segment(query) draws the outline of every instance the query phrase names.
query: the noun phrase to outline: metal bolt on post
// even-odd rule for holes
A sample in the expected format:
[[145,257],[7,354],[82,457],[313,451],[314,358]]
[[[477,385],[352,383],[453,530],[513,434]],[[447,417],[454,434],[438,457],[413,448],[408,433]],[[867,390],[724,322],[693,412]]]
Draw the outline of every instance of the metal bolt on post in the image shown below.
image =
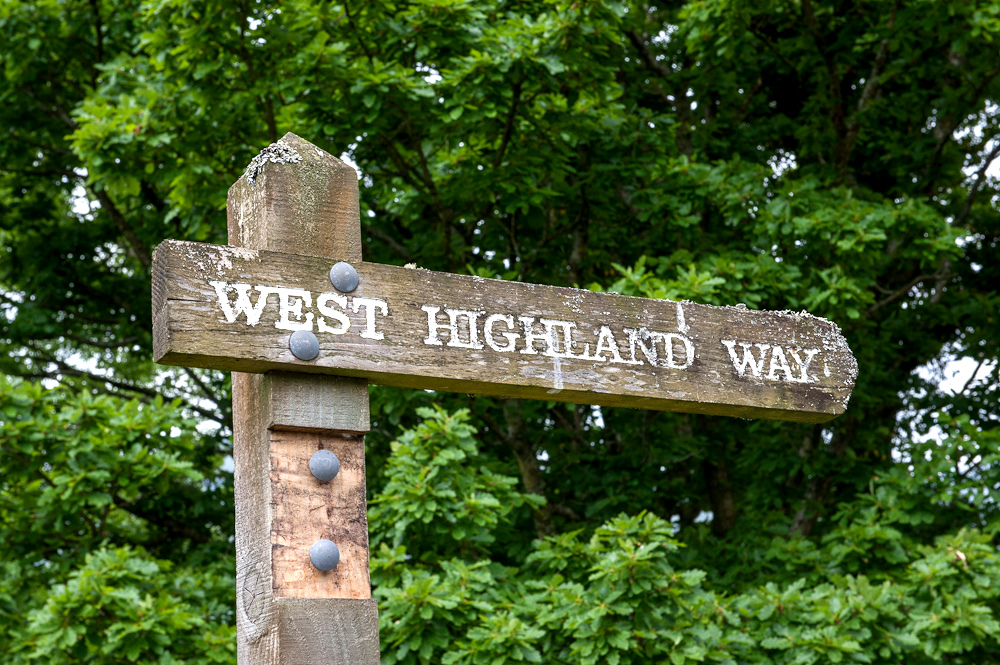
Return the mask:
[[325,539],[317,540],[310,549],[310,559],[313,565],[318,569],[324,571],[328,571],[334,568],[338,565],[340,558],[340,554],[339,549],[336,544],[329,540]]
[[309,461],[309,467],[310,471],[314,477],[322,482],[328,482],[334,479],[340,471],[340,462],[336,455],[330,451],[326,450],[317,450],[311,457]]

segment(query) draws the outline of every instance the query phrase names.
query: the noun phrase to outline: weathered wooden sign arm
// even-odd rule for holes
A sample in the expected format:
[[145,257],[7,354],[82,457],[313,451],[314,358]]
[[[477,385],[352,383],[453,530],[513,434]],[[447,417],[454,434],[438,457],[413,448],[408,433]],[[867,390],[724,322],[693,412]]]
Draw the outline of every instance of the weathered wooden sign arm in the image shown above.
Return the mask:
[[[395,386],[616,406],[822,423],[844,411],[854,383],[857,365],[837,325],[806,313],[774,312],[644,299],[357,262],[358,287],[347,293],[334,288],[329,277],[330,258],[169,241],[158,246],[154,259],[156,358],[159,363],[253,372],[281,369],[352,376]],[[313,360],[300,360],[290,351],[289,340],[294,331],[307,331],[315,335],[320,351]]]
[[772,312],[645,299],[363,263],[356,171],[291,133],[261,153],[228,193],[229,247],[166,240],[155,250],[153,267],[154,351],[158,363],[233,370],[238,656],[241,664],[378,664],[378,617],[369,582],[363,434],[369,429],[367,383],[522,398],[823,423],[845,411],[858,367],[837,325],[806,313]]

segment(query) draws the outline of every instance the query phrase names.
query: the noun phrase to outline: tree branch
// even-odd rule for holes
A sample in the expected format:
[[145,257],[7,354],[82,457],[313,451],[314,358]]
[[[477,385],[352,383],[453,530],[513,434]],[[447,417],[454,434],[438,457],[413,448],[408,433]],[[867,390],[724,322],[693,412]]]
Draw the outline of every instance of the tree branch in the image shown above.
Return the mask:
[[843,145],[835,165],[838,172],[842,174],[846,171],[849,158],[860,132],[860,116],[867,108],[872,101],[881,94],[881,78],[888,56],[890,38],[893,30],[898,6],[898,1],[893,7],[887,25],[888,35],[882,40],[875,58],[864,88],[856,106],[856,110],[852,117],[843,140]]
[[963,396],[975,380],[977,375],[979,371],[982,367],[986,360],[985,356],[979,360],[979,362],[968,380],[967,380],[958,394]]
[[[778,59],[786,65],[797,78],[799,77],[798,67],[793,63],[783,54],[779,51],[774,43],[758,30],[754,28],[749,20],[743,20],[744,27],[755,37],[769,49]],[[742,20],[742,16],[738,17]]]
[[[96,48],[95,65],[103,62],[104,58],[103,37],[103,28],[100,11],[99,0],[90,0],[90,4],[93,12],[95,22],[96,44]],[[96,66],[92,70],[92,86],[97,87],[98,70]]]
[[[485,412],[478,415],[496,435],[501,440],[512,450],[517,462],[526,493],[535,494],[545,498],[545,481],[533,446],[524,439],[524,422],[521,416],[519,401],[511,399],[504,402],[503,408],[505,427],[501,426],[491,415]],[[553,535],[555,531],[552,522],[552,506],[547,502],[540,507],[532,510],[537,535],[540,539]]]
[[158,526],[173,534],[186,538],[197,543],[204,543],[211,539],[202,532],[195,529],[189,525],[178,521],[168,516],[154,513],[132,502],[127,501],[116,495],[114,501],[117,506],[133,515]]
[[513,126],[522,91],[522,84],[523,80],[520,80],[513,85],[513,96],[511,105],[508,111],[500,146],[494,159],[494,167],[498,167],[502,162],[509,144],[512,134]]
[[[149,388],[138,386],[76,368],[56,358],[46,358],[32,357],[37,363],[50,363],[58,368],[59,372],[47,372],[43,371],[23,374],[24,378],[33,379],[50,379],[62,382],[61,375],[72,376],[86,380],[95,388],[104,393],[126,399],[138,399],[145,403],[149,403],[158,396],[168,400],[180,399],[185,407],[207,419],[225,423],[227,421],[223,414],[201,407],[182,397],[171,397]],[[122,393],[107,388],[108,385],[126,392]]]
[[368,65],[373,65],[373,57],[372,53],[368,48],[361,36],[363,32],[357,28],[351,15],[348,4],[346,0],[343,4],[345,14],[352,33],[357,35],[358,43],[370,64]]
[[586,518],[564,504],[560,503],[550,503],[549,505],[552,512],[563,516],[575,522],[583,522],[588,521]]
[[[646,43],[646,36],[638,33],[634,30],[625,32],[626,36],[633,45],[638,51],[645,66],[651,69],[662,78],[669,79],[673,72],[658,60]],[[678,98],[667,94],[659,82],[653,81],[651,83],[667,105],[671,107],[676,106]],[[682,94],[679,99],[684,99]]]
[[844,149],[848,129],[844,112],[841,88],[842,83],[838,66],[827,47],[826,39],[819,27],[813,8],[811,0],[801,0],[804,21],[813,37],[813,42],[825,65],[827,72],[829,92],[833,102],[829,112],[830,118],[836,132],[837,139],[834,151],[834,164],[838,166],[838,174],[844,174],[840,169],[840,165],[846,166],[847,161]]
[[935,278],[939,279],[943,277],[947,274],[947,267],[950,265],[946,260],[939,269],[934,273],[921,275],[913,279],[904,286],[894,292],[886,298],[871,306],[865,313],[869,316],[884,307],[890,304],[909,292],[913,288],[924,281]]
[[648,45],[644,36],[639,34],[634,30],[625,31],[626,36],[637,50],[642,58],[644,63],[651,69],[656,72],[665,79],[669,79],[673,72],[659,61],[655,57]]
[[746,98],[738,110],[736,117],[736,122],[738,123],[742,122],[750,103],[763,86],[762,76],[759,75],[753,87],[748,93]]
[[101,205],[102,209],[106,211],[121,233],[131,254],[140,262],[144,269],[149,270],[151,266],[151,256],[149,252],[128,224],[124,216],[113,203],[105,190],[99,190],[93,189],[94,193]]
[[981,167],[977,172],[975,181],[970,189],[968,196],[962,210],[953,223],[953,226],[958,227],[963,226],[971,211],[974,200],[986,179],[986,174],[989,168],[1000,154],[1000,136],[996,136],[992,138],[994,145],[992,149],[985,159]]
[[[956,119],[948,114],[938,120],[933,133],[937,140],[934,151],[930,159],[925,166],[921,178],[927,180],[926,194],[930,196],[933,192],[933,182],[929,178],[930,171],[938,162],[945,146],[953,137],[953,132],[958,123]],[[1000,72],[1000,66],[990,71],[966,99],[972,104],[976,103],[987,87]],[[954,88],[948,84],[948,77],[944,80],[948,89]]]
[[578,423],[572,422],[567,418],[564,412],[564,405],[558,404],[548,410],[549,414],[560,423],[564,430],[570,433],[572,439],[578,444],[575,448],[584,447],[588,446],[589,442],[583,435]]
[[219,405],[221,401],[207,386],[193,369],[189,367],[182,367],[184,373],[195,383],[199,390],[205,398]]
[[401,244],[389,234],[374,226],[363,224],[362,229],[363,233],[367,233],[377,238],[386,244],[402,258],[407,262],[413,262],[415,257]]
[[[245,0],[237,5],[240,14],[239,41],[239,50],[249,72],[252,87],[255,87],[259,78],[255,69],[252,58],[245,44],[246,27],[249,12]],[[268,128],[269,140],[272,144],[277,141],[278,137],[273,106],[270,96],[257,94],[257,97],[263,106],[265,113],[265,121]]]
[[116,349],[126,347],[136,343],[139,338],[133,337],[126,338],[118,342],[103,342],[94,340],[70,333],[61,333],[63,338],[74,341],[86,346],[91,346],[96,348],[111,349]]
[[72,130],[76,130],[78,125],[72,118],[60,105],[53,103],[51,108],[42,102],[31,90],[25,86],[21,86],[20,89],[24,94],[34,101],[39,108],[47,115],[63,123]]

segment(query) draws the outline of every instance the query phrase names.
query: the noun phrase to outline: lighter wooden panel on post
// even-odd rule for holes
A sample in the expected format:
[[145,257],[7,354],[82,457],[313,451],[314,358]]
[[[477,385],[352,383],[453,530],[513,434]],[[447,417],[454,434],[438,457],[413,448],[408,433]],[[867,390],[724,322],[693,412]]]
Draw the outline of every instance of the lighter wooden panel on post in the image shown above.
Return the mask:
[[[310,433],[275,430],[270,433],[271,531],[273,590],[275,597],[343,598],[371,598],[366,510],[364,444],[363,436],[356,435]],[[340,553],[340,564],[331,570],[322,571],[308,564],[310,547],[321,538],[337,543]],[[332,451],[340,462],[340,471],[331,482],[320,482],[309,471],[309,457],[320,449]]]
[[[805,313],[762,311],[637,298],[355,262],[361,284],[349,294],[334,290],[327,275],[334,260],[166,240],[154,255],[154,349],[159,363],[253,372],[279,369],[353,376],[388,385],[502,396],[807,422],[823,422],[845,411],[858,367],[839,328],[831,322]],[[316,333],[321,349],[315,361],[299,361],[289,351],[289,336],[298,329]]]

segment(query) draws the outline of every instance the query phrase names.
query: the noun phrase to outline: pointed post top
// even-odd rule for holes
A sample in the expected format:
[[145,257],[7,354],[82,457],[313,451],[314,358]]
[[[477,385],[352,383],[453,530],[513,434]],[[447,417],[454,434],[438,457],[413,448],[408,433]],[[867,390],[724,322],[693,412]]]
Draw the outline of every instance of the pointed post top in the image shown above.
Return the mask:
[[316,256],[353,262],[362,260],[358,178],[356,171],[350,166],[313,144],[290,132],[261,151],[250,163],[245,172],[230,189],[227,203],[229,244],[246,248]]

